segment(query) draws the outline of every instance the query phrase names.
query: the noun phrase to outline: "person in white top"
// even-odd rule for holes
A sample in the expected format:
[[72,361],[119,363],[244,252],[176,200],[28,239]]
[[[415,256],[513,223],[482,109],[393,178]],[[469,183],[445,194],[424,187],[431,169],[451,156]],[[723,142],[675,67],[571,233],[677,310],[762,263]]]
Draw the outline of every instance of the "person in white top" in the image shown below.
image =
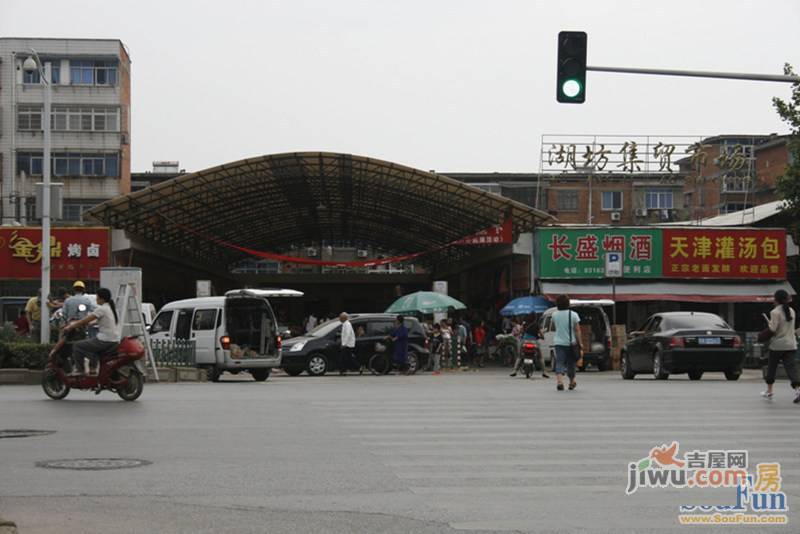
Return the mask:
[[306,328],[306,332],[310,332],[312,330],[317,326],[318,322],[318,320],[314,313],[312,312],[307,319],[305,327]]
[[767,386],[766,391],[762,392],[762,396],[769,400],[773,398],[773,387],[775,380],[778,363],[782,362],[790,380],[790,384],[795,392],[794,403],[800,403],[800,381],[795,363],[795,355],[797,351],[797,342],[795,328],[796,313],[789,305],[789,294],[784,290],[777,290],[774,296],[775,306],[770,313],[768,328],[773,334],[769,344],[769,354],[768,365],[765,379]]
[[90,374],[97,374],[99,367],[99,355],[117,345],[121,339],[117,326],[118,318],[115,306],[108,288],[99,288],[96,295],[97,307],[81,320],[70,323],[63,329],[66,333],[94,322],[98,330],[97,337],[75,343],[73,350],[73,357],[75,365],[71,375],[78,376],[84,374],[85,359],[89,358],[91,363],[96,363],[93,370],[90,364]]
[[347,313],[342,312],[339,317],[340,322],[342,323],[341,332],[340,374],[343,376],[348,369],[354,370],[359,369],[362,374],[363,370],[354,359],[354,351],[356,343],[356,338],[354,330]]

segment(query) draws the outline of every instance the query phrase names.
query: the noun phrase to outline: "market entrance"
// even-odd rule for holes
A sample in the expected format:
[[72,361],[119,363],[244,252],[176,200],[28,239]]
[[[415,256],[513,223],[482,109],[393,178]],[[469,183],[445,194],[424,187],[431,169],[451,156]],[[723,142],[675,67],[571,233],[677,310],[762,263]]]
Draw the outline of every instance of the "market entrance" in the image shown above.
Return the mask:
[[218,292],[241,285],[290,287],[307,292],[302,310],[289,310],[292,316],[302,313],[313,298],[322,311],[371,304],[369,311],[377,311],[400,292],[431,288],[432,281],[445,275],[455,296],[470,301],[470,276],[496,276],[499,267],[509,265],[507,277],[513,278],[514,243],[551,216],[538,210],[447,177],[372,158],[337,153],[309,152],[272,155],[238,161],[180,177],[101,204],[89,211],[89,216],[124,233],[129,242],[115,248],[115,262],[143,267],[145,292],[157,294],[160,300],[193,296],[195,279],[212,279]]

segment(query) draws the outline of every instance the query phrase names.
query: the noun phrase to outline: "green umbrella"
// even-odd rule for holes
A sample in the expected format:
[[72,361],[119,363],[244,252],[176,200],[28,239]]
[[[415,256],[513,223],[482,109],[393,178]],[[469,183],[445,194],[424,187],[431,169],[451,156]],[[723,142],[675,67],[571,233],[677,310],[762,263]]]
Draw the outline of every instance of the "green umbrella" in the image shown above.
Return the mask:
[[452,310],[461,310],[466,309],[465,305],[459,301],[447,295],[434,292],[424,291],[420,291],[401,297],[397,300],[387,309],[385,313],[399,314],[414,313],[430,314],[435,313],[443,313]]

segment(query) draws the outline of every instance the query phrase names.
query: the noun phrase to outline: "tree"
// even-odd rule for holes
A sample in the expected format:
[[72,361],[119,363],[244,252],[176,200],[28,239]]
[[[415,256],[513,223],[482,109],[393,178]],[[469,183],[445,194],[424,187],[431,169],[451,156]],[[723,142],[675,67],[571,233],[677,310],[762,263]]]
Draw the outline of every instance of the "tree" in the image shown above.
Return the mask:
[[[786,168],[784,173],[777,181],[777,193],[784,201],[784,211],[790,215],[791,220],[795,221],[793,230],[797,233],[800,219],[800,81],[793,83],[791,98],[788,102],[776,97],[773,98],[773,105],[783,121],[789,125],[790,129],[788,148],[790,155],[790,163]],[[796,75],[791,65],[787,63],[784,67],[784,74],[794,76]]]

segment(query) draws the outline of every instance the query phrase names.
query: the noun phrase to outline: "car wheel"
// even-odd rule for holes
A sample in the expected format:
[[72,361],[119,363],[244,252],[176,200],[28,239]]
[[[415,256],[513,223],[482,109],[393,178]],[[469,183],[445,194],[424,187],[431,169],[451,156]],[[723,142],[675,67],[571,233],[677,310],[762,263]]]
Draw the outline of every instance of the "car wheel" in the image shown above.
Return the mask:
[[663,359],[662,355],[660,351],[655,351],[653,358],[653,373],[656,379],[661,380],[665,380],[669,378],[669,374],[664,368],[663,363]]
[[384,375],[389,373],[393,367],[388,356],[384,354],[376,354],[371,356],[368,362],[368,368],[373,375]]
[[255,381],[262,382],[267,380],[270,374],[270,368],[260,368],[258,369],[251,369],[250,372]]
[[303,371],[303,369],[301,368],[284,368],[283,370],[287,375],[295,377],[300,375]]
[[688,371],[688,375],[690,379],[690,380],[695,381],[702,379],[703,371],[692,370],[694,371]]
[[327,359],[321,354],[312,354],[309,358],[307,366],[307,371],[310,376],[323,376],[327,372],[328,364]]
[[741,371],[725,371],[725,376],[727,380],[731,381],[735,381],[739,379],[741,375]]
[[597,365],[598,371],[602,372],[608,370],[608,367],[607,362],[605,358],[602,358],[598,360]]
[[206,376],[207,381],[214,382],[214,383],[219,382],[222,371],[215,366],[209,366],[205,368]]
[[629,358],[627,354],[623,352],[621,358],[621,363],[620,368],[621,374],[623,379],[627,380],[631,380],[635,377],[636,373],[632,370]]

